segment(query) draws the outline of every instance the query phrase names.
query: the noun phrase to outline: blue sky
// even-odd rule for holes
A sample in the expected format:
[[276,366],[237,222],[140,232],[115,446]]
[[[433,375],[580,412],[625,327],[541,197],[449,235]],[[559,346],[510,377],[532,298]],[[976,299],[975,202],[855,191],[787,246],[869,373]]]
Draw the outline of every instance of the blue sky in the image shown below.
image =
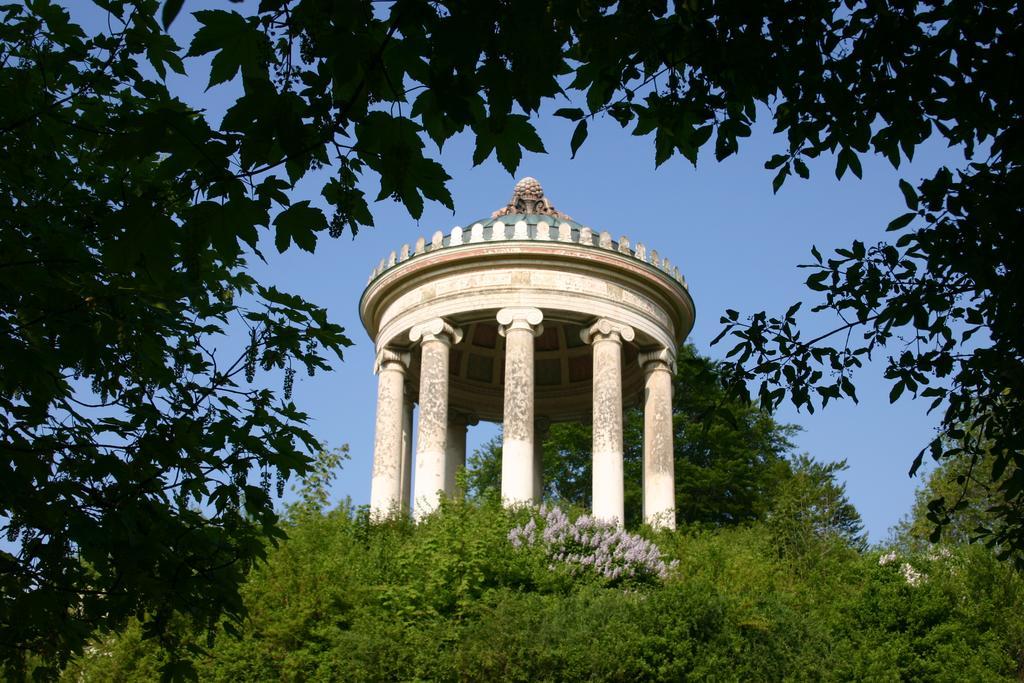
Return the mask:
[[[568,153],[572,125],[549,117],[538,121],[549,155],[527,154],[514,178],[492,159],[477,167],[471,166],[472,139],[457,138],[435,156],[449,172],[457,212],[429,205],[418,223],[389,199],[372,206],[377,227],[337,240],[322,240],[315,256],[293,251],[270,259],[266,267],[256,268],[261,275],[328,308],[333,319],[343,325],[355,343],[334,373],[296,382],[295,398],[313,416],[313,431],[331,444],[350,443],[352,457],[335,484],[336,495],[351,495],[356,503],[368,503],[375,396],[372,346],[358,319],[357,302],[369,273],[380,258],[421,236],[486,217],[508,201],[515,179],[527,174],[538,178],[556,207],[596,230],[628,235],[669,257],[686,276],[697,307],[697,321],[690,338],[702,353],[722,358],[730,346],[708,346],[720,330],[719,317],[725,309],[782,311],[795,301],[816,302],[816,295],[802,286],[807,273],[795,266],[808,262],[812,243],[824,252],[859,239],[871,244],[882,239],[887,221],[906,210],[896,183],[899,176],[884,159],[864,159],[864,180],[849,177],[836,182],[831,159],[819,159],[808,182],[791,177],[777,196],[771,192],[772,175],[762,164],[784,144],[761,125],[737,157],[718,163],[709,155],[695,167],[679,158],[654,169],[652,140],[631,136],[608,119],[591,126],[591,136],[574,160]],[[922,403],[904,400],[890,406],[880,358],[856,378],[861,404],[839,403],[811,415],[784,406],[777,418],[803,426],[797,448],[823,460],[848,459],[850,469],[844,474],[849,495],[863,516],[872,541],[880,541],[910,507],[917,481],[906,476],[911,460],[930,438],[936,422]],[[943,148],[928,148],[900,171],[913,182],[950,155]],[[491,424],[470,429],[471,449],[498,432]],[[807,315],[807,332],[825,329],[831,319]],[[376,187],[371,181],[366,188],[375,195]]]
[[[312,416],[312,431],[332,447],[348,442],[352,455],[334,483],[335,497],[351,496],[356,504],[368,503],[376,390],[372,345],[358,318],[357,303],[372,268],[386,254],[435,230],[468,225],[506,204],[516,179],[529,174],[539,179],[553,205],[587,226],[640,241],[666,256],[684,272],[697,307],[697,321],[690,338],[701,353],[721,358],[730,346],[708,346],[720,330],[719,317],[724,310],[781,312],[798,300],[816,304],[817,296],[802,285],[807,273],[796,266],[809,261],[812,243],[824,253],[858,239],[871,244],[884,238],[884,225],[906,210],[896,181],[902,176],[914,184],[941,163],[956,163],[956,155],[938,144],[925,146],[897,172],[883,158],[863,158],[864,178],[835,179],[831,157],[811,163],[811,180],[790,177],[778,195],[771,193],[772,172],[762,169],[770,155],[783,151],[785,139],[772,135],[768,120],[760,122],[737,156],[720,163],[705,149],[696,168],[680,157],[654,168],[653,139],[633,137],[608,118],[591,123],[589,138],[574,160],[568,148],[573,124],[550,116],[553,106],[536,122],[549,154],[526,153],[516,176],[511,176],[492,158],[479,166],[472,166],[473,141],[465,135],[452,140],[440,152],[429,143],[432,155],[448,170],[456,211],[428,204],[420,221],[414,221],[400,205],[388,200],[371,205],[377,227],[331,241],[324,233],[314,255],[294,250],[278,255],[269,239],[264,248],[268,263],[253,260],[253,275],[325,307],[355,343],[333,372],[312,378],[296,375],[295,402]],[[931,437],[938,417],[925,415],[925,404],[905,397],[894,405],[888,403],[889,385],[881,378],[885,358],[879,357],[855,378],[861,403],[843,402],[811,415],[783,406],[777,419],[803,426],[796,445],[820,460],[848,459],[845,479],[849,496],[863,516],[872,541],[880,541],[909,509],[919,480],[906,476],[912,459]],[[186,101],[206,110],[215,124],[236,85],[227,84],[205,93],[205,78],[171,78],[170,86]],[[495,425],[480,425],[469,430],[471,450],[497,433]],[[183,12],[173,27],[176,38],[185,46],[195,22]],[[295,198],[320,201],[316,177],[300,185]],[[835,322],[822,316],[806,316],[805,338]],[[92,12],[78,18],[94,29],[103,27],[106,21]],[[364,188],[371,197],[377,194],[376,179],[368,177]],[[189,59],[188,68],[203,71],[205,60]]]

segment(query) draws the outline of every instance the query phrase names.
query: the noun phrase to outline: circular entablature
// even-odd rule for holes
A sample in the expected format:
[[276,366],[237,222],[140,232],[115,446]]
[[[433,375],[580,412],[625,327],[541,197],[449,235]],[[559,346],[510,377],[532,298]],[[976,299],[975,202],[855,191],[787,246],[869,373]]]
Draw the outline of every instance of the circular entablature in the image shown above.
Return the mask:
[[409,330],[437,317],[462,331],[461,339],[453,345],[450,357],[449,409],[455,413],[482,420],[501,422],[504,408],[504,344],[496,313],[506,307],[535,308],[543,314],[543,331],[534,339],[534,381],[535,415],[553,421],[589,421],[592,410],[593,353],[580,332],[601,319],[627,326],[634,334],[622,342],[622,395],[626,407],[643,401],[644,373],[637,360],[639,354],[665,350],[671,357],[692,328],[695,315],[693,301],[680,271],[654,250],[623,236],[613,241],[609,232],[597,232],[553,208],[534,179],[521,180],[509,204],[489,218],[405,245],[376,266],[360,301],[361,320],[378,347],[410,352],[409,384],[414,396],[419,394],[419,346],[409,339]]

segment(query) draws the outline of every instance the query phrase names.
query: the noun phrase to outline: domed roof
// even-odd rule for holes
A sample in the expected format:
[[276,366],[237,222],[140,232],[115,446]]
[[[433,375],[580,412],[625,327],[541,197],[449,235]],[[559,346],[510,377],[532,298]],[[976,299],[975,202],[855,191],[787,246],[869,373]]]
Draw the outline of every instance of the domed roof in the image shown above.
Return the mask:
[[520,221],[524,221],[531,226],[536,226],[539,222],[544,221],[550,224],[567,223],[573,227],[578,228],[584,227],[579,223],[573,220],[569,215],[557,210],[544,194],[542,186],[535,178],[527,176],[521,179],[516,183],[512,197],[504,207],[492,213],[491,218],[473,222],[487,227],[500,220],[506,224],[510,224]]

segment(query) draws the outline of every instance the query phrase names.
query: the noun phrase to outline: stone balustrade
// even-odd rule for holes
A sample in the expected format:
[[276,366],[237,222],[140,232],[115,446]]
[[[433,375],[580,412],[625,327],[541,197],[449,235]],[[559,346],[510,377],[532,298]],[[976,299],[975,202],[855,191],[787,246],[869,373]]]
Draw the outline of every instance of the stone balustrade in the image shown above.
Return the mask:
[[468,230],[456,225],[447,236],[440,229],[434,233],[429,241],[421,236],[412,246],[405,244],[397,251],[392,251],[386,259],[382,259],[371,273],[368,284],[392,267],[423,255],[440,250],[475,244],[516,241],[560,242],[616,252],[643,262],[661,271],[688,290],[688,286],[678,267],[671,264],[667,258],[661,258],[656,250],[648,250],[641,241],[633,245],[629,237],[624,235],[614,241],[608,231],[596,232],[589,228],[553,218],[550,222],[543,220],[533,224],[523,220],[505,222],[500,220],[473,224]]

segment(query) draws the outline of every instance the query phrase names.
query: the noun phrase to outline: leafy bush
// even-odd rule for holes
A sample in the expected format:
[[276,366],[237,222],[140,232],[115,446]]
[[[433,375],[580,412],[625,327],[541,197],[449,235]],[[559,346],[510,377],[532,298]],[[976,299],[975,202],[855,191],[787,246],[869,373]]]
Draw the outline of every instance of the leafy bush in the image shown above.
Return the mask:
[[624,583],[652,583],[667,577],[670,567],[662,560],[660,549],[653,543],[637,535],[585,515],[571,522],[567,514],[556,507],[549,508],[542,505],[537,514],[533,514],[525,524],[508,531],[508,538],[514,548],[537,547],[542,549],[548,561],[550,570],[564,568],[573,576],[592,574],[602,579],[609,585]]
[[[624,564],[604,564],[603,574],[573,557],[562,570],[550,571],[551,555],[595,556],[601,544],[615,557],[607,528],[554,511],[506,510],[494,498],[482,501],[445,501],[440,510],[417,525],[405,519],[373,525],[364,511],[345,504],[333,511],[293,510],[286,526],[289,536],[250,577],[242,593],[249,613],[237,636],[190,631],[182,620],[177,635],[201,681],[325,680],[382,681],[751,680],[1017,680],[1024,658],[1024,624],[1018,610],[1024,599],[1023,577],[983,548],[970,547],[893,556],[880,552],[818,553],[813,573],[796,572],[805,560],[780,553],[769,524],[714,530],[661,532],[650,541],[619,532],[618,547],[644,550],[618,555]],[[65,670],[66,681],[151,681],[168,656],[156,641],[143,639],[138,624],[129,624],[121,634],[98,636],[89,651]],[[606,572],[613,566],[648,567],[627,582],[624,571],[614,579]],[[900,568],[906,563],[923,577],[913,585]],[[666,576],[651,568],[678,563]]]

